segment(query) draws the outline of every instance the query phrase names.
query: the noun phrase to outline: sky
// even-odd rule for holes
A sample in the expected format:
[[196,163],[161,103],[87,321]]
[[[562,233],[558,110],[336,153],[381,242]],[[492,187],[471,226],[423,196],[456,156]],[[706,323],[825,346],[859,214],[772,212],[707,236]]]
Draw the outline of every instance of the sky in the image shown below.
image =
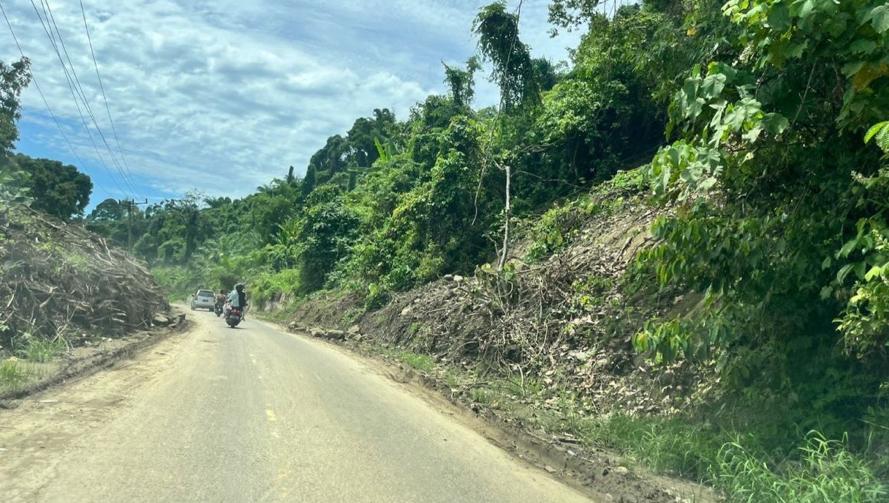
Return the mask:
[[[445,92],[442,63],[461,63],[477,51],[470,27],[480,7],[492,0],[252,0],[83,0],[83,6],[96,59],[94,64],[79,0],[0,0],[25,55],[32,61],[32,73],[59,125],[53,119],[33,82],[23,94],[18,151],[32,156],[56,159],[74,165],[91,176],[95,184],[91,207],[108,197],[148,199],[152,203],[196,189],[210,196],[243,197],[276,177],[283,178],[292,164],[298,176],[304,173],[311,155],[332,135],[345,133],[357,117],[370,116],[375,108],[390,108],[403,120],[413,105],[430,94]],[[519,34],[535,57],[546,57],[556,62],[569,59],[567,48],[577,46],[579,33],[564,33],[550,39],[546,0],[524,0]],[[0,20],[0,60],[8,63],[21,57],[4,20]],[[480,76],[477,80],[476,107],[496,104],[497,88]],[[79,86],[72,92],[61,61],[78,76]],[[45,19],[50,13],[65,46]],[[82,91],[90,110],[75,95]],[[58,55],[44,25],[55,38]],[[516,9],[518,0],[512,0],[508,9]]]

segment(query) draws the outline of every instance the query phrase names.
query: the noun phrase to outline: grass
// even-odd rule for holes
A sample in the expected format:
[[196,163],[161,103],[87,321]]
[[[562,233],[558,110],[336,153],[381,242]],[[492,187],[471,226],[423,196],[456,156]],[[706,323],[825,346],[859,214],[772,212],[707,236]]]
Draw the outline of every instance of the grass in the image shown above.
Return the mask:
[[451,370],[447,370],[445,374],[445,378],[448,386],[452,389],[457,389],[460,385],[460,380],[456,373]]
[[[889,501],[889,481],[880,478],[878,455],[866,456],[850,449],[845,440],[828,440],[814,432],[800,439],[796,450],[770,449],[761,442],[769,436],[755,431],[741,432],[720,428],[701,420],[655,416],[632,416],[625,414],[593,415],[570,388],[548,388],[537,378],[517,376],[497,378],[482,384],[471,370],[448,368],[442,376],[452,389],[473,382],[469,396],[474,402],[498,407],[552,434],[569,434],[589,447],[605,447],[622,455],[630,465],[641,465],[657,473],[667,474],[705,483],[720,491],[728,503],[880,503]],[[430,372],[436,367],[430,356],[379,346],[377,350],[418,370]],[[543,400],[550,406],[541,407]]]
[[343,325],[351,325],[356,323],[361,317],[365,312],[364,308],[353,307],[346,310],[344,314],[342,319]]
[[[602,417],[585,412],[570,389],[559,388],[547,390],[538,380],[510,378],[471,388],[471,400],[483,404],[499,403],[501,407],[551,433],[570,434],[589,447],[605,447],[620,453],[630,463],[644,466],[653,471],[705,483],[722,492],[729,503],[875,503],[889,501],[889,482],[878,478],[875,461],[852,452],[845,441],[829,440],[813,433],[801,439],[797,451],[780,456],[761,445],[756,431],[742,434],[693,420],[655,416],[641,417],[619,414]],[[541,400],[554,398],[552,408],[543,409],[526,401],[529,396]],[[445,376],[452,388],[463,379],[450,368]]]
[[472,388],[471,394],[473,401],[483,404],[489,404],[494,402],[496,398],[496,394],[490,390],[482,387]]
[[431,373],[436,367],[434,360],[428,355],[415,353],[410,351],[405,351],[380,345],[374,345],[374,351],[392,360],[396,360],[401,362],[416,370],[428,373]]
[[625,415],[614,415],[607,418],[579,417],[569,410],[567,419],[559,422],[562,431],[572,434],[586,443],[615,449],[630,460],[660,473],[665,473],[704,482],[723,492],[729,503],[874,503],[887,501],[889,497],[889,484],[878,479],[869,461],[851,452],[845,442],[825,439],[814,432],[803,440],[797,452],[777,460],[759,444],[755,434],[742,435],[684,420],[659,417],[633,417]]
[[289,319],[290,313],[290,309],[281,309],[274,311],[260,311],[258,310],[253,312],[252,315],[257,318],[263,320],[281,323],[285,322]]
[[50,341],[43,341],[32,338],[24,348],[18,351],[19,355],[23,358],[31,362],[44,363],[49,362],[65,349],[66,345],[62,340]]
[[30,379],[32,373],[21,365],[15,359],[8,359],[0,363],[0,392],[10,391],[14,391],[18,389]]
[[435,364],[432,358],[427,355],[424,355],[411,352],[405,352],[400,355],[400,360],[412,368],[429,373],[435,368]]
[[716,474],[715,485],[723,489],[733,502],[773,502],[818,503],[839,502],[858,503],[885,502],[889,497],[889,487],[885,482],[878,480],[866,462],[848,451],[844,442],[826,439],[816,434],[810,434],[806,442],[800,449],[801,456],[797,461],[784,463],[776,470],[771,468],[755,453],[751,452],[738,443],[727,444],[720,450],[714,470]]
[[502,382],[498,383],[498,387],[517,397],[523,398],[537,396],[541,394],[543,390],[543,384],[539,379],[533,378],[525,378],[519,375],[514,376]]

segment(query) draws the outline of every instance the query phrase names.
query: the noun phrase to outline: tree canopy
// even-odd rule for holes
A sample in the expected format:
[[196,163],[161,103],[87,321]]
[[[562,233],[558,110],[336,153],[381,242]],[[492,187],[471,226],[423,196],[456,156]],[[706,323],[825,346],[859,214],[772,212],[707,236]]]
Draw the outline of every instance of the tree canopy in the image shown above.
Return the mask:
[[63,220],[68,220],[74,217],[82,216],[85,209],[88,204],[93,185],[90,177],[80,172],[73,165],[65,165],[58,161],[28,157],[23,154],[17,154],[13,159],[20,169],[28,175],[27,181],[23,184],[28,190],[28,194],[33,200],[31,204],[32,207]]

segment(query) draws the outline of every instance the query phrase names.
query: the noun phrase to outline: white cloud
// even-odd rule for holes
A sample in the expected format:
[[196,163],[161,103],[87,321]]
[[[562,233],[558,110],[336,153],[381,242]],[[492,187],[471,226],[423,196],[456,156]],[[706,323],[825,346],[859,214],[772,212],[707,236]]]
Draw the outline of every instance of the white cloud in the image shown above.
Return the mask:
[[[294,165],[301,174],[313,152],[322,146],[328,136],[346,131],[357,117],[369,115],[374,108],[390,107],[403,118],[413,103],[443,89],[440,61],[462,61],[476,50],[469,30],[482,0],[374,0],[358,2],[346,0],[280,2],[220,0],[132,0],[120,2],[85,1],[96,54],[114,120],[132,173],[150,185],[153,192],[180,194],[196,186],[211,194],[242,196]],[[59,62],[29,0],[5,0],[4,5],[39,82],[81,158],[93,171],[101,168],[78,115]],[[51,1],[53,13],[97,121],[113,146],[112,135],[93,66],[78,2]],[[538,55],[564,60],[564,46],[576,44],[576,39],[549,39],[546,33],[546,0],[528,0],[523,5],[522,37]],[[25,91],[23,135],[34,125],[59,152],[67,149],[60,135],[47,125],[43,104],[34,89]],[[479,81],[478,104],[487,105],[496,101],[496,89]],[[0,59],[8,61],[18,56],[11,43],[0,43]]]

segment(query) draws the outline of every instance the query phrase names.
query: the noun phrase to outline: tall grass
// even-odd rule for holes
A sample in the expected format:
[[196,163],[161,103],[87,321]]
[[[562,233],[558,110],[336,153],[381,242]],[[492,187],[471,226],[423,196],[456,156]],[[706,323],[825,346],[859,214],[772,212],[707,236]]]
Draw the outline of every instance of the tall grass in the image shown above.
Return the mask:
[[[569,433],[587,444],[613,449],[627,458],[629,462],[643,466],[655,471],[707,483],[723,493],[730,503],[889,503],[889,483],[878,475],[880,460],[866,454],[851,450],[846,440],[831,440],[813,432],[799,441],[799,447],[791,452],[764,446],[760,440],[768,436],[752,431],[741,434],[697,420],[651,416],[634,416],[619,414],[603,417],[592,415],[578,408],[576,402],[569,393],[561,393],[555,410],[545,411],[535,409],[532,420],[550,433]],[[497,400],[514,400],[522,395],[516,390],[501,386],[499,391],[485,387],[472,389],[473,400],[485,403]]]
[[60,338],[54,341],[45,341],[34,338],[31,338],[25,347],[17,352],[20,356],[29,361],[40,363],[44,363],[48,362],[54,358],[65,349],[66,345]]
[[869,465],[862,459],[849,452],[844,442],[826,439],[813,432],[800,449],[800,458],[793,460],[788,460],[773,466],[759,455],[734,442],[725,445],[720,451],[714,466],[716,486],[722,488],[733,502],[791,503],[873,503],[889,501],[889,488],[885,481],[878,480]]
[[826,439],[815,432],[808,435],[794,454],[777,459],[760,445],[755,434],[740,435],[692,422],[660,417],[639,418],[622,415],[616,415],[604,420],[589,420],[579,434],[584,440],[614,448],[638,463],[659,472],[672,474],[708,483],[724,493],[730,503],[876,503],[889,501],[889,484],[876,476],[871,461],[851,452],[846,442]]
[[29,378],[29,372],[19,365],[19,364],[14,358],[0,362],[0,392],[19,389]]

